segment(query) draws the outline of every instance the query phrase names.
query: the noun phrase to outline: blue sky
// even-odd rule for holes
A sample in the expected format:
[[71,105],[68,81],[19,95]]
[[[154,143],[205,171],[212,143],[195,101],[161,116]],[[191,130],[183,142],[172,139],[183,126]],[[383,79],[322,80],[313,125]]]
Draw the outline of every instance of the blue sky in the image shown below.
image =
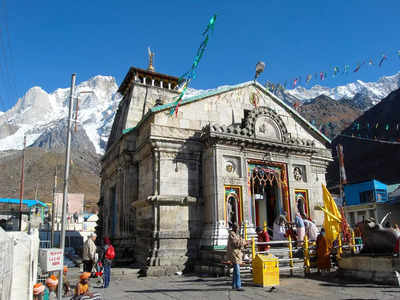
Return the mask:
[[268,67],[258,80],[263,83],[267,80],[282,83],[286,80],[292,82],[294,78],[332,70],[334,66],[349,64],[351,69],[355,69],[357,63],[373,58],[375,64],[384,53],[390,55],[380,68],[363,66],[359,72],[323,81],[322,85],[335,86],[356,80],[375,81],[381,76],[393,74],[400,70],[400,58],[395,55],[400,46],[398,35],[400,24],[398,17],[400,6],[400,1],[358,1],[354,0],[314,1],[159,1],[58,1],[2,0],[0,6],[0,111],[8,110],[31,86],[40,86],[49,92],[61,87],[68,87],[71,73],[77,73],[77,82],[84,81],[98,74],[115,76],[119,84],[130,66],[147,68],[147,46],[151,46],[155,54],[155,67],[158,72],[179,76],[189,69],[202,38],[201,34],[211,16],[216,12],[217,18],[214,32],[210,39],[206,52],[199,65],[198,76],[192,83],[193,88],[205,89],[227,84],[235,84],[253,79],[256,61],[265,61]]

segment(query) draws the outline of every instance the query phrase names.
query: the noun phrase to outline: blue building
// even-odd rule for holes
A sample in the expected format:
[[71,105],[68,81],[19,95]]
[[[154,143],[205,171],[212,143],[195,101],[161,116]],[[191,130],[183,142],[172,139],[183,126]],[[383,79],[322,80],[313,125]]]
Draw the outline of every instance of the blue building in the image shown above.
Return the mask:
[[344,208],[348,222],[353,226],[359,222],[371,217],[375,219],[379,222],[384,218],[386,214],[390,212],[390,217],[386,219],[393,225],[400,222],[400,203],[394,203],[393,201],[389,201],[388,192],[388,186],[380,181],[373,179],[373,180],[357,183],[344,185],[344,189],[346,202]]
[[[17,230],[19,221],[20,201],[19,199],[7,198],[0,198],[0,222],[3,229],[8,230]],[[22,203],[23,223],[23,228],[28,223],[43,223],[44,221],[45,214],[47,210],[47,204],[42,202],[38,200],[29,200],[25,199]]]
[[346,205],[357,205],[367,203],[378,202],[383,203],[388,200],[387,185],[374,179],[374,180],[353,184],[349,184],[344,186],[345,197],[346,201]]

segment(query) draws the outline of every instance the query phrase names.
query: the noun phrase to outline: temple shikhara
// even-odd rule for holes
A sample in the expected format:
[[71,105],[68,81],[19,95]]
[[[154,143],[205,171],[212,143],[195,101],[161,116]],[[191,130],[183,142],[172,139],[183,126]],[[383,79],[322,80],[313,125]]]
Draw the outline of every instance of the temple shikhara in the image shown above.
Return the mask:
[[222,249],[226,247],[229,226],[235,222],[243,228],[246,223],[249,234],[255,233],[255,226],[263,226],[264,222],[271,228],[275,219],[285,211],[290,221],[298,211],[310,217],[319,225],[323,224],[323,212],[314,208],[322,204],[322,193],[321,184],[325,184],[325,176],[327,165],[332,159],[329,140],[293,109],[255,81],[187,95],[180,104],[177,116],[170,113],[179,94],[179,78],[155,72],[153,67],[147,70],[131,67],[118,90],[124,96],[117,111],[105,154],[102,160],[102,175],[100,210],[103,234],[111,237],[119,252],[145,266],[150,274],[165,274],[182,270],[197,259],[200,251]]

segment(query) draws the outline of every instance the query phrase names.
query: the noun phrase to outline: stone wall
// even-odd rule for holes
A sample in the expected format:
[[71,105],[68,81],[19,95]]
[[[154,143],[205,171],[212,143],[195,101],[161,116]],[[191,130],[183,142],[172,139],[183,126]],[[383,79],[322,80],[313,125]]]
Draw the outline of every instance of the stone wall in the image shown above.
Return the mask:
[[156,99],[160,99],[164,103],[168,103],[173,101],[174,97],[176,97],[180,94],[177,91],[138,83],[135,83],[131,95],[128,112],[125,122],[125,125],[123,129],[134,127],[143,117],[147,113],[150,108],[154,107]]

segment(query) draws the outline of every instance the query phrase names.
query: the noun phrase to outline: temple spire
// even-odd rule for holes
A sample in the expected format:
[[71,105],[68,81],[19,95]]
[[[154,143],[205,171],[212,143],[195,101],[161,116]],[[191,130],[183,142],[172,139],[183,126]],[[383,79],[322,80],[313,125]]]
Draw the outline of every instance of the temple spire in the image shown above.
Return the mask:
[[150,47],[148,47],[149,63],[147,70],[150,71],[154,72],[155,70],[154,66],[153,65],[153,58],[155,54],[155,53],[151,51]]

